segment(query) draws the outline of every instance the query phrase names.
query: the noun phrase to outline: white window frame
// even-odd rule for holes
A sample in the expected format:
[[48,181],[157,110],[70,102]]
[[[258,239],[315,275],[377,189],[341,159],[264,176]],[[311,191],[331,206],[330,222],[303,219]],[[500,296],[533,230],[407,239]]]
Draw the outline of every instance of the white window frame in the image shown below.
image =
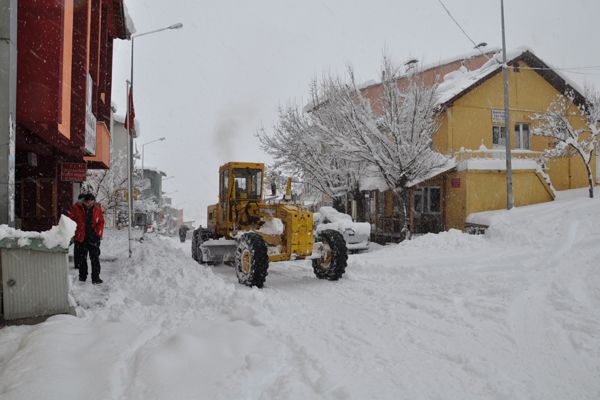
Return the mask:
[[[425,187],[420,187],[415,190],[413,194],[413,211],[419,214],[430,214],[437,215],[441,214],[442,204],[442,194],[440,186],[429,186]],[[439,211],[432,211],[431,208],[432,199],[431,197],[432,189],[437,189],[439,193]],[[415,198],[418,196],[420,196],[422,200],[420,205],[420,209],[415,208],[416,203]]]
[[[505,126],[501,125],[493,125],[492,128],[492,141],[493,147],[505,147],[506,139],[506,131]],[[494,143],[494,132],[495,128],[499,130],[498,139],[499,137],[499,143]],[[504,135],[502,135],[502,131],[504,131]]]
[[[530,131],[529,124],[525,123],[515,123],[515,141],[516,139],[515,147],[518,149],[529,150],[531,146],[531,136]],[[527,127],[527,137],[527,147],[523,147],[524,137],[524,131],[525,133],[524,127]]]

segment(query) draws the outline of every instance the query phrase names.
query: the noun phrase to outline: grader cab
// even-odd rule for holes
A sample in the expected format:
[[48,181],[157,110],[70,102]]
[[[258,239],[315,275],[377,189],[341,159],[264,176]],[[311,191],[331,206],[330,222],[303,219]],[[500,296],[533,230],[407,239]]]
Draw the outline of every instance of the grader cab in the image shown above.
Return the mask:
[[269,262],[305,259],[312,259],[313,271],[318,279],[337,280],[344,274],[347,263],[347,249],[343,236],[337,231],[322,231],[319,238],[313,238],[313,218],[312,213],[289,201],[289,192],[282,201],[270,203],[265,202],[263,193],[264,165],[260,163],[231,162],[219,167],[219,203],[208,206],[207,227],[195,229],[192,238],[192,257],[201,264],[215,264],[228,263],[234,266],[239,282],[248,286],[263,287],[268,271]]

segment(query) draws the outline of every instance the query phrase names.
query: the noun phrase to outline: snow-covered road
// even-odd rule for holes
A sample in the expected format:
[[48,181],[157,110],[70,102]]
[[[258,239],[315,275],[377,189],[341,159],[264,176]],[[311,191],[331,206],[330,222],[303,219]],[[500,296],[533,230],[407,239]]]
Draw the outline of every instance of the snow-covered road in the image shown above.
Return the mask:
[[232,268],[225,266],[207,268],[194,263],[189,256],[189,241],[184,246],[171,238],[151,237],[136,246],[132,263],[124,255],[123,240],[116,234],[102,246],[119,257],[116,262],[104,262],[104,287],[95,287],[74,282],[72,290],[80,317],[54,316],[44,324],[0,329],[0,398],[5,399],[596,399],[600,398],[600,201],[586,199],[578,192],[551,204],[518,209],[496,216],[487,236],[473,236],[454,231],[420,237],[415,240],[350,257],[346,276],[338,282],[318,281],[307,262],[272,263],[264,290],[239,286]]

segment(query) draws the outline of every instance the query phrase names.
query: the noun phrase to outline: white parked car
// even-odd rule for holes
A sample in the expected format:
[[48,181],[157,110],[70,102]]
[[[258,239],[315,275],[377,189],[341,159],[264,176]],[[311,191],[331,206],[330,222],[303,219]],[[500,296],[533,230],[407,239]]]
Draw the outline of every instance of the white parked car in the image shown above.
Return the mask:
[[346,242],[347,246],[349,252],[356,252],[365,250],[369,248],[369,242],[371,227],[369,222],[353,222],[351,216],[340,212],[331,207],[326,206],[320,208],[318,212],[313,213],[313,218],[316,236],[322,231],[330,229],[339,231],[343,236]]

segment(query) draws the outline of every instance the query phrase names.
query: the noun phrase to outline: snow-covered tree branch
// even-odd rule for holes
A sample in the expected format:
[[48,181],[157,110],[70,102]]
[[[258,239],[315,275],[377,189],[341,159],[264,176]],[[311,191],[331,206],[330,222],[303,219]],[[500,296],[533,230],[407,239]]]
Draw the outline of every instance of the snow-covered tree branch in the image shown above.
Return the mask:
[[290,175],[338,201],[347,192],[358,188],[359,166],[340,157],[337,152],[330,150],[324,137],[328,133],[321,129],[314,122],[311,115],[304,114],[295,105],[280,109],[278,122],[273,129],[273,134],[269,135],[263,130],[258,133],[258,137],[264,150],[273,157],[275,161],[272,168],[286,175]]
[[[592,199],[594,194],[593,185],[593,178],[591,166],[594,151],[600,139],[600,130],[599,126],[600,116],[600,93],[589,90],[586,93],[586,99],[584,104],[575,104],[575,97],[573,92],[568,92],[563,95],[559,95],[550,105],[544,114],[534,114],[531,118],[536,124],[532,131],[533,135],[547,137],[554,140],[555,147],[545,150],[544,156],[550,158],[578,154],[586,166],[589,186],[589,195]],[[583,128],[576,128],[572,122],[579,118],[583,123]]]
[[111,168],[106,170],[88,170],[86,180],[83,186],[83,191],[91,193],[95,195],[96,199],[102,206],[106,212],[113,212],[120,204],[124,198],[124,193],[127,189],[127,171],[126,164],[127,154],[122,151],[113,159]]

